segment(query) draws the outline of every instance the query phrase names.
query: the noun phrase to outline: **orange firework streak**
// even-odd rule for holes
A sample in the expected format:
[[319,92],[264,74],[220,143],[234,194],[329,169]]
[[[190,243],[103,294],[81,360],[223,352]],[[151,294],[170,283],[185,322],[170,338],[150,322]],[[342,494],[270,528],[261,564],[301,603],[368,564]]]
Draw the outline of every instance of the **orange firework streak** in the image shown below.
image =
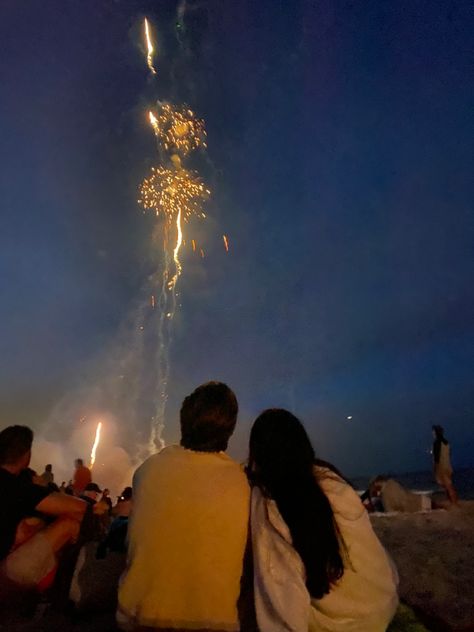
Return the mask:
[[228,239],[226,235],[223,235],[223,239],[226,252],[229,252],[229,244]]
[[152,74],[156,74],[156,71],[153,65],[153,58],[154,48],[152,43],[150,34],[149,25],[146,17],[144,21],[145,33],[145,37],[147,45],[147,63],[150,70]]
[[101,432],[102,422],[98,422],[96,430],[95,437],[90,457],[90,469],[92,469],[95,463],[96,457],[96,453],[98,446],[100,442],[100,438]]

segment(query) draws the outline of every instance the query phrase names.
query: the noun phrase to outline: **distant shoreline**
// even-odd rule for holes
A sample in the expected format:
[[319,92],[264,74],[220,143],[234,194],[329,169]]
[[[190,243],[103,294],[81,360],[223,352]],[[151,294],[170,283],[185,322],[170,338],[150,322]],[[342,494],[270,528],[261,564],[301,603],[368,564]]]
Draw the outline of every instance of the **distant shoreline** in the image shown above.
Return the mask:
[[[376,472],[373,476],[377,474],[385,474],[395,479],[407,488],[416,491],[430,491],[435,493],[443,490],[435,482],[432,471],[428,470],[422,471],[398,473],[388,472]],[[454,471],[453,481],[460,498],[467,500],[474,500],[474,467],[462,468]],[[356,476],[349,479],[355,488],[359,490],[366,490],[372,476]]]

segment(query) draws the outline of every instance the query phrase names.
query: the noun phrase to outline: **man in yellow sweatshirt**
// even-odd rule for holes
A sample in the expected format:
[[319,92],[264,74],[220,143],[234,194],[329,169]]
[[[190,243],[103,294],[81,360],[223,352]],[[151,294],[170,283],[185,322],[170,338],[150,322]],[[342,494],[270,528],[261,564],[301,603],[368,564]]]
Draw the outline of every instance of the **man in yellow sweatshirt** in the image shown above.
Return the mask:
[[129,530],[128,564],[119,589],[118,623],[123,630],[153,629],[234,631],[239,629],[237,606],[247,534],[249,507],[249,486],[242,468],[224,452],[236,425],[238,407],[235,395],[224,383],[210,382],[199,387],[184,400],[180,413],[181,445],[172,445],[149,458],[135,473],[133,485],[134,504]]

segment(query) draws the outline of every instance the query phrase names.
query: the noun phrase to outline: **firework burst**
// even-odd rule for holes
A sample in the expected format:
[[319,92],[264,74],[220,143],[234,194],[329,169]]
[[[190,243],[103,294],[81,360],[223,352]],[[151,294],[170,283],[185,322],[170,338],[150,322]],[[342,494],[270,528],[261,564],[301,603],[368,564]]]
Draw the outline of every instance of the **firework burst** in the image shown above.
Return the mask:
[[193,111],[184,107],[179,108],[168,103],[159,104],[159,109],[156,115],[152,112],[149,113],[150,120],[158,140],[162,145],[166,151],[178,153],[184,156],[188,155],[191,151],[201,148],[206,149],[206,133],[204,121],[196,117]]
[[137,202],[146,210],[154,210],[157,216],[163,216],[169,225],[175,221],[179,214],[184,221],[188,221],[193,216],[204,219],[205,215],[202,209],[202,204],[209,198],[210,193],[196,172],[182,168],[178,169],[171,169],[160,166],[152,168],[149,176],[144,179],[140,187],[140,197]]

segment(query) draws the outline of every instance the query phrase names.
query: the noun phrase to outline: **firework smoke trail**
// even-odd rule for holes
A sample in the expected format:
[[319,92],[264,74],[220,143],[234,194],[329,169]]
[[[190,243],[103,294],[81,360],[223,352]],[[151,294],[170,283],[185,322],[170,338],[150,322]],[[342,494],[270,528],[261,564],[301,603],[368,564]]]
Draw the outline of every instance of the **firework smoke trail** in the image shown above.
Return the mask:
[[90,469],[92,469],[95,463],[96,457],[96,453],[100,440],[102,422],[98,422],[96,430],[95,437],[90,457]]
[[[148,448],[150,455],[165,446],[162,436],[168,393],[168,385],[170,370],[169,352],[173,336],[173,320],[177,305],[177,284],[182,272],[180,253],[183,242],[183,223],[194,217],[205,218],[201,205],[210,195],[210,191],[205,187],[198,174],[183,167],[181,159],[197,148],[206,148],[206,133],[203,120],[197,118],[190,109],[158,102],[156,111],[148,111],[148,118],[156,139],[160,165],[151,169],[151,174],[141,183],[139,204],[146,210],[150,210],[163,219],[163,267],[157,300],[152,299],[152,309],[157,308],[158,312],[156,371],[157,379],[155,413],[152,419]],[[147,47],[147,64],[152,74],[157,75],[152,61],[154,49],[150,34],[149,23],[145,18],[144,28]]]
[[156,71],[153,65],[153,59],[154,49],[151,38],[148,21],[145,17],[144,23],[145,35],[147,46],[147,63],[150,70],[152,74],[156,74]]

